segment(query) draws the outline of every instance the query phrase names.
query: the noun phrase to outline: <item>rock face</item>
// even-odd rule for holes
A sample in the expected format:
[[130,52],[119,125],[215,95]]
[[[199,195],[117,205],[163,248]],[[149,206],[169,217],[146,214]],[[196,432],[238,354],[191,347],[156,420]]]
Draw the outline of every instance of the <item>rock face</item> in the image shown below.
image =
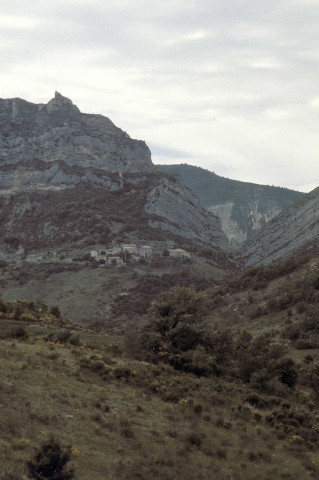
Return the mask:
[[[150,226],[166,231],[168,236],[172,234],[205,246],[227,248],[229,242],[221,229],[220,220],[213,214],[204,209],[189,190],[169,180],[165,174],[157,174],[152,163],[150,150],[144,142],[132,139],[107,118],[100,115],[83,114],[69,99],[56,92],[55,97],[46,104],[37,105],[20,99],[0,100],[0,212],[3,221],[0,242],[18,243],[29,248],[33,243],[41,246],[86,238],[87,232],[92,236],[94,230],[107,233],[109,239],[119,230],[119,224],[112,233],[112,218],[122,218],[121,230],[133,232],[135,226],[140,223],[138,235]],[[123,210],[134,211],[135,219],[129,218]],[[109,202],[109,208],[104,208],[96,215],[103,202]],[[56,215],[57,206],[63,210],[62,216]]]
[[55,97],[46,104],[34,104],[18,98],[0,100],[0,166],[13,165],[40,160],[47,163],[61,161],[68,165],[73,165],[103,169],[110,172],[133,172],[148,171],[152,169],[151,153],[145,142],[131,139],[128,134],[119,129],[107,118],[101,115],[84,114],[67,98],[56,92]]
[[319,237],[319,188],[317,188],[305,198],[291,206],[271,221],[260,231],[258,235],[244,246],[242,251],[241,256],[247,265],[252,265],[269,264],[274,261],[282,258],[292,253],[307,243]]
[[189,188],[199,199],[202,205],[221,219],[223,230],[233,248],[238,249],[243,243],[252,238],[273,218],[290,205],[306,196],[306,194],[282,188],[254,184],[227,179],[201,168],[188,165],[157,165],[156,168],[160,171],[174,175],[178,178],[181,184]]
[[228,241],[226,235],[222,232],[221,225],[219,218],[205,210],[200,204],[197,198],[188,190],[165,179],[161,184],[157,186],[149,193],[145,208],[148,213],[162,217],[164,220],[150,220],[150,225],[167,231],[202,244],[215,245],[223,249],[227,249],[228,245]]
[[[48,190],[58,191],[75,186],[80,183],[85,183],[98,186],[103,186],[110,190],[118,190],[123,182],[117,182],[120,175],[100,169],[87,168],[75,166],[70,166],[61,161],[51,162],[50,163],[37,161],[31,162],[21,162],[17,164],[0,166],[0,195],[7,196],[19,192],[42,191],[50,191]],[[113,177],[117,177],[115,182]]]

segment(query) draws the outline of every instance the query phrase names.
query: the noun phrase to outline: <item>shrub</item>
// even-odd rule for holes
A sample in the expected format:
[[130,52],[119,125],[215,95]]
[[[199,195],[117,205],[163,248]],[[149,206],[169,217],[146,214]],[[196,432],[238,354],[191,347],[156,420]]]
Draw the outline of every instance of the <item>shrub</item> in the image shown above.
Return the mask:
[[28,339],[29,336],[24,327],[15,327],[17,328],[13,328],[10,333],[10,337],[13,338],[24,340]]
[[72,336],[71,332],[68,330],[62,330],[57,336],[57,341],[60,343],[65,343],[69,342]]
[[28,472],[32,479],[39,480],[71,480],[74,476],[74,470],[70,465],[72,451],[70,446],[63,447],[55,440],[52,437],[48,442],[44,443],[32,461],[27,462]]
[[52,306],[50,309],[49,313],[57,318],[61,318],[61,313],[58,307],[56,306]]
[[186,441],[192,446],[195,446],[199,448],[201,446],[202,440],[201,435],[195,432],[194,432],[190,434],[186,437]]
[[297,382],[298,376],[297,370],[296,370],[294,361],[293,360],[284,358],[277,362],[275,366],[275,370],[278,375],[279,379],[282,383],[286,385],[290,388],[294,388]]

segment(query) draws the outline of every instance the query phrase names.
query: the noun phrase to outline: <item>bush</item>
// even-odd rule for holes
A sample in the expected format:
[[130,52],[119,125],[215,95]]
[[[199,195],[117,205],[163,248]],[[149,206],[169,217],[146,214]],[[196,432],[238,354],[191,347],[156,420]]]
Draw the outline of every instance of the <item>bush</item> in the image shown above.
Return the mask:
[[286,385],[290,388],[294,388],[297,382],[298,376],[297,370],[296,370],[294,361],[293,360],[284,358],[277,362],[275,366],[275,370],[278,375],[279,379],[282,383]]
[[61,313],[58,307],[56,306],[52,306],[50,309],[49,313],[57,318],[61,318]]
[[71,480],[74,476],[74,470],[70,465],[72,451],[70,446],[63,447],[55,440],[52,438],[47,442],[43,444],[43,445],[36,454],[33,460],[27,462],[28,472],[32,479],[39,480]]
[[60,343],[68,343],[70,340],[72,336],[72,333],[68,330],[64,330],[59,333],[58,333],[57,337],[57,341]]
[[24,340],[28,339],[29,336],[24,327],[16,327],[11,330],[10,335],[11,338],[15,338],[17,339]]

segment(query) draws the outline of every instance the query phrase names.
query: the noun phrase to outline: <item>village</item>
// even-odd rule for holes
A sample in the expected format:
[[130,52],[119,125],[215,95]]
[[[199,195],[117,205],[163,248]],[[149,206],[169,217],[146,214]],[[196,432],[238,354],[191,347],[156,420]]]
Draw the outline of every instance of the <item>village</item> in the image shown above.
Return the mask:
[[[149,245],[143,245],[139,246],[135,243],[131,243],[129,244],[123,244],[113,247],[110,249],[100,249],[92,250],[90,253],[91,258],[103,265],[116,266],[122,266],[127,263],[140,262],[154,255],[154,249]],[[177,258],[191,258],[191,254],[183,249],[179,248],[167,248],[162,251],[162,256]]]
[[168,242],[164,245],[158,245],[158,242],[152,242],[152,245],[133,243],[114,244],[111,246],[97,246],[88,252],[82,250],[76,255],[72,251],[72,256],[70,256],[71,252],[59,252],[56,250],[51,250],[32,253],[26,251],[20,246],[16,252],[11,254],[0,251],[0,259],[7,261],[35,263],[50,262],[57,262],[66,263],[81,262],[85,263],[89,261],[95,262],[101,267],[119,267],[134,263],[144,263],[152,257],[162,257],[180,259],[191,259],[191,253],[181,248],[175,248],[174,242]]

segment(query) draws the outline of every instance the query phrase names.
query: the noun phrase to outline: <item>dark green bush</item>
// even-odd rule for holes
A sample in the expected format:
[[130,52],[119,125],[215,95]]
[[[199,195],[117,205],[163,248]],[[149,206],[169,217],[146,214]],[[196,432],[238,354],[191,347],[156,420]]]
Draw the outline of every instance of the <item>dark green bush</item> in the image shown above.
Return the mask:
[[35,456],[34,459],[27,462],[28,471],[31,478],[37,480],[71,480],[74,476],[74,470],[70,465],[72,451],[70,446],[63,447],[55,440],[52,437],[48,442],[44,443]]

